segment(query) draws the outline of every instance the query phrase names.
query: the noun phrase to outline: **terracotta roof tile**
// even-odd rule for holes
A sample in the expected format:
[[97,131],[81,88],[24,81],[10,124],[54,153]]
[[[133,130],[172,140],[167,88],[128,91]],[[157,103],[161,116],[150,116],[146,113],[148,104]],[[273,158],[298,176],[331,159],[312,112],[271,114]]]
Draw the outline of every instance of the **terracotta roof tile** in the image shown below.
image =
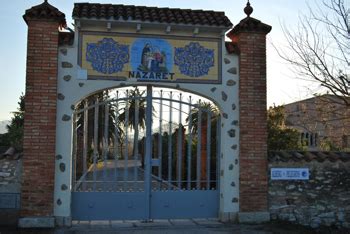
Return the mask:
[[156,22],[164,23],[185,24],[231,27],[232,24],[224,12],[220,12],[200,10],[195,10],[172,8],[163,8],[151,7],[128,5],[96,4],[98,3],[75,3],[73,11],[73,18],[92,18],[103,19],[126,20],[134,20]]
[[287,162],[292,161],[297,162],[302,161],[309,162],[314,161],[323,162],[327,161],[332,162],[342,161],[343,162],[349,162],[350,160],[350,152],[337,152],[315,151],[270,151],[268,155],[268,158],[269,162],[279,162],[277,161]]
[[43,19],[54,20],[58,21],[58,22],[61,27],[65,27],[66,25],[65,14],[59,11],[58,9],[51,5],[46,1],[41,4],[34,6],[26,11],[23,17],[26,23],[28,23],[28,20],[37,19]]
[[261,21],[251,17],[247,17],[242,20],[241,20],[239,24],[235,25],[235,27],[226,34],[229,38],[241,32],[251,32],[251,31],[264,33],[266,34],[270,32],[272,28],[271,26],[263,23]]

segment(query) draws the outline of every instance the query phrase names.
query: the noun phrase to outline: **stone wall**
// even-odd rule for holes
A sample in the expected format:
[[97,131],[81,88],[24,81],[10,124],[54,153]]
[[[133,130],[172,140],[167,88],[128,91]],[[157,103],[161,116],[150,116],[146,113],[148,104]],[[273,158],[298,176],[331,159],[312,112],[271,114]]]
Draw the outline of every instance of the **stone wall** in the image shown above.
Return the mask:
[[0,225],[15,225],[19,217],[20,201],[21,184],[22,166],[22,159],[16,160],[4,158],[0,160]]
[[309,159],[298,158],[283,160],[270,156],[269,169],[273,167],[284,168],[284,167],[295,168],[309,168],[310,176],[309,180],[302,181],[298,180],[294,181],[278,181],[269,179],[269,208],[272,220],[276,220],[287,221],[315,228],[322,226],[330,226],[350,228],[350,155],[347,155],[348,159],[334,157],[333,159],[308,158]]

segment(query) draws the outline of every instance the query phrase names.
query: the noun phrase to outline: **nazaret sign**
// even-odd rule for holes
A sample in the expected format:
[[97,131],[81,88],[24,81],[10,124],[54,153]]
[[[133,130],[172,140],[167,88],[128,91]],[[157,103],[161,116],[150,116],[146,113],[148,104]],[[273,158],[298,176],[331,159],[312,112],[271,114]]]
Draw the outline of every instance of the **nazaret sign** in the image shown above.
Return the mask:
[[221,42],[216,39],[206,39],[182,37],[158,37],[143,35],[132,35],[111,34],[105,35],[97,33],[85,32],[81,34],[79,48],[79,63],[83,69],[87,69],[88,79],[103,79],[122,80],[134,78],[140,81],[181,82],[204,83],[221,83]]

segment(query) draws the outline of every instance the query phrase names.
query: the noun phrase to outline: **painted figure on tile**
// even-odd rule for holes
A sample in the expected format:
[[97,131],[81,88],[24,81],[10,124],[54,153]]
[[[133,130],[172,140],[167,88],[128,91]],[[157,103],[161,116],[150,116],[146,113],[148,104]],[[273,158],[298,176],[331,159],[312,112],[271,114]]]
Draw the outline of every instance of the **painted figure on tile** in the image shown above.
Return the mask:
[[131,51],[131,63],[133,71],[148,72],[161,73],[167,73],[171,72],[172,68],[172,50],[171,46],[167,41],[162,39],[148,38],[139,38],[133,43]]
[[149,66],[148,65],[148,57],[151,52],[150,44],[147,43],[143,49],[142,52],[141,65],[145,67]]
[[164,51],[160,51],[160,49],[159,48],[148,43],[147,43],[143,49],[142,52],[141,59],[141,63],[139,67],[138,66],[138,70],[142,71],[153,72],[168,72],[165,64],[166,60],[164,59],[165,53]]

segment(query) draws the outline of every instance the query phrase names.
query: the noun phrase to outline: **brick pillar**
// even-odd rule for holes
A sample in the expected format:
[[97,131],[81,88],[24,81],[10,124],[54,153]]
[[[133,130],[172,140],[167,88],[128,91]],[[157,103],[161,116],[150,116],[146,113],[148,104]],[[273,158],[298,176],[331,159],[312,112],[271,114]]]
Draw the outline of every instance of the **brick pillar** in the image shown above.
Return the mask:
[[65,25],[65,15],[49,4],[45,2],[26,11],[23,17],[28,26],[26,82],[25,105],[23,154],[23,175],[21,197],[21,217],[36,216],[47,217],[53,215],[53,207],[54,177],[55,169],[54,165],[55,151],[56,113],[57,87],[58,51],[58,28]]
[[[248,214],[256,221],[269,219],[267,211],[268,207],[267,204],[268,186],[267,175],[268,171],[267,166],[267,122],[266,99],[266,34],[270,32],[271,27],[249,16],[253,10],[248,2],[247,6],[244,10],[248,16],[232,29],[227,35],[238,47],[239,51],[239,82],[240,146],[240,212]],[[246,216],[239,217],[244,221]],[[263,214],[264,218],[256,214]]]

